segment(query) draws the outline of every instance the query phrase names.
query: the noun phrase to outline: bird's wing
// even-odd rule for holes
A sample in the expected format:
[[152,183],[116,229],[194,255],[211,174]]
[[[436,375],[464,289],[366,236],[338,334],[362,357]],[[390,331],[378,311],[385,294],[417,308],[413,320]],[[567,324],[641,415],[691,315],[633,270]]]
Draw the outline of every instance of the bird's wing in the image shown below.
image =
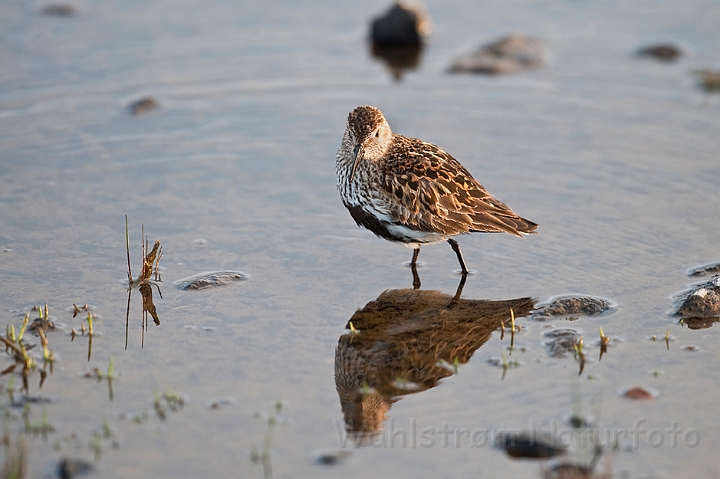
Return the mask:
[[505,232],[518,236],[522,233],[531,233],[537,225],[516,215],[509,207],[492,196],[457,160],[435,145],[418,140],[396,135],[394,144],[381,165],[380,189],[386,196],[389,214],[397,221],[407,227],[417,230],[451,235],[473,232]]

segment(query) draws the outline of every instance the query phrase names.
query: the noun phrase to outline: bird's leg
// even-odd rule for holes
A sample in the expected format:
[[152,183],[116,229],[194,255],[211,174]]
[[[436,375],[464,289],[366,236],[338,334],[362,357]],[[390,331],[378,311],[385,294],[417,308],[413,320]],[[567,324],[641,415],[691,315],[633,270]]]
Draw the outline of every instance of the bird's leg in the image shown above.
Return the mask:
[[462,274],[467,274],[468,272],[467,268],[462,255],[458,242],[451,238],[446,241],[451,245],[453,250],[456,254],[461,267]]
[[413,276],[413,289],[420,289],[421,284],[419,276],[417,270],[417,259],[419,255],[420,249],[419,247],[416,249],[414,249],[412,260],[410,264],[411,269]]
[[460,298],[467,278],[467,273],[462,273],[460,282],[458,285],[455,295],[450,302],[448,306],[448,308],[449,308],[455,305]]
[[411,264],[411,269],[413,277],[413,289],[418,290],[416,289],[420,289],[421,285],[421,283],[419,275],[417,271],[417,267],[416,264]]
[[412,267],[416,266],[418,257],[420,252],[420,247],[417,248],[413,250],[413,256],[410,265]]

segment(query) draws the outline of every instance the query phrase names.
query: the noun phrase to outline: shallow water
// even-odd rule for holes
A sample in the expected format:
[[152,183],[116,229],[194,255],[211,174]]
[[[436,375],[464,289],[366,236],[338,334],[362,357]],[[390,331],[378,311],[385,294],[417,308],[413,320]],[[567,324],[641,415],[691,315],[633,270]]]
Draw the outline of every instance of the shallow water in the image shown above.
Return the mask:
[[[382,64],[372,59],[364,39],[368,20],[387,6],[383,3],[340,5],[333,2],[240,3],[220,2],[83,2],[73,18],[42,16],[40,3],[0,5],[0,250],[0,309],[5,325],[23,320],[12,311],[48,302],[51,315],[67,329],[47,333],[58,360],[40,391],[56,433],[30,441],[30,476],[41,477],[60,456],[94,459],[88,443],[107,421],[120,447],[104,439],[99,477],[263,477],[263,466],[250,461],[251,448],[262,448],[269,412],[282,400],[281,418],[274,428],[270,461],[273,477],[439,477],[540,477],[541,462],[512,459],[493,447],[473,447],[466,435],[445,447],[437,434],[433,447],[391,444],[392,432],[430,428],[478,431],[568,428],[566,420],[578,407],[595,417],[600,431],[661,430],[664,444],[653,448],[646,432],[634,447],[632,435],[621,441],[612,466],[617,477],[720,476],[717,327],[689,331],[668,314],[671,295],[690,283],[686,269],[717,258],[720,98],[703,94],[689,71],[716,67],[720,6],[705,2],[464,2],[449,9],[443,2],[426,2],[435,29],[418,67],[397,84]],[[411,287],[410,250],[380,240],[355,226],[335,191],[334,158],[349,110],[363,103],[380,107],[396,131],[437,143],[461,161],[491,192],[540,226],[538,235],[521,240],[504,235],[477,235],[459,238],[468,266],[477,272],[465,284],[463,298],[499,300],[578,293],[611,298],[619,307],[613,314],[570,322],[517,320],[524,328],[515,339],[520,366],[504,372],[486,361],[501,356],[510,340],[496,332],[437,387],[403,397],[389,411],[382,443],[356,449],[336,467],[313,462],[316,451],[341,447],[344,422],[334,378],[335,349],[350,317],[386,290]],[[547,42],[549,66],[529,73],[495,78],[444,73],[452,60],[510,31],[532,35]],[[125,351],[125,214],[129,216],[133,273],[140,270],[140,226],[164,247],[162,297],[154,296],[161,325],[150,323],[141,348],[142,300],[135,291],[130,311],[129,344]],[[422,249],[422,287],[452,295],[458,283],[454,253],[444,244]],[[581,330],[589,360],[581,376],[573,357],[550,358],[543,335],[548,324]],[[179,291],[171,282],[199,273],[222,269],[249,273],[250,280],[201,291]],[[87,362],[87,337],[70,341],[69,329],[81,326],[68,310],[72,303],[95,305],[98,316],[91,360]],[[658,40],[676,42],[687,54],[674,64],[635,58],[635,49]],[[183,392],[186,405],[162,422],[153,411],[153,391]],[[109,402],[106,384],[79,377],[86,369],[107,367],[110,356],[115,360],[114,400]],[[634,403],[620,397],[621,390],[638,385],[657,391],[655,401]],[[161,107],[145,115],[132,117],[125,106],[151,94]],[[614,342],[598,363],[599,326]],[[667,430],[674,423],[684,431],[674,448]],[[150,417],[138,423],[120,417],[144,412]],[[695,448],[683,442],[688,432],[700,434]],[[215,410],[207,405],[219,397],[233,399]],[[588,462],[587,447],[570,455]],[[38,422],[43,406],[32,405],[33,419]],[[36,375],[29,391],[38,395]]]

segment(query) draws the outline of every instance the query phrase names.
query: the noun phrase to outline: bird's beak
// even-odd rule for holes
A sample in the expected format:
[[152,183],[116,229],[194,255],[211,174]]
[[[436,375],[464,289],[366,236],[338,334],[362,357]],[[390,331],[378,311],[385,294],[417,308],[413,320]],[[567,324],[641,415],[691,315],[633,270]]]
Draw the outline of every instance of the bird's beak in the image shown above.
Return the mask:
[[353,153],[353,167],[351,172],[350,181],[352,181],[359,161],[362,157],[362,146],[361,144],[357,144],[354,148]]

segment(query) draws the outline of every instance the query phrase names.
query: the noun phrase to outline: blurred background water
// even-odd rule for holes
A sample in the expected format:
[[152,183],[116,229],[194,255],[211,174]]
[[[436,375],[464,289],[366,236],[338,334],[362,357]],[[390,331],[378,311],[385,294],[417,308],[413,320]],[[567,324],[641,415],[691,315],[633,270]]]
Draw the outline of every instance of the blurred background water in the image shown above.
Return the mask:
[[[283,401],[270,455],[274,477],[519,477],[540,477],[540,463],[513,459],[491,447],[349,447],[351,457],[334,467],[312,461],[317,450],[338,448],[343,416],[334,381],[335,348],[351,315],[386,290],[411,287],[410,252],[355,227],[335,191],[334,159],[349,111],[362,103],[380,107],[396,132],[438,144],[462,162],[489,191],[540,226],[538,235],[520,240],[503,235],[476,235],[459,238],[471,275],[464,289],[465,298],[501,300],[528,296],[542,300],[563,293],[594,294],[614,300],[619,309],[612,315],[551,324],[579,329],[593,358],[598,328],[619,341],[600,362],[590,361],[578,379],[576,361],[549,357],[542,339],[547,324],[523,320],[521,366],[506,373],[486,363],[509,344],[496,333],[443,385],[398,401],[387,416],[397,430],[416,425],[487,430],[563,424],[579,403],[593,411],[601,428],[629,429],[642,417],[646,429],[699,431],[697,447],[639,444],[622,440],[613,465],[617,477],[719,476],[720,425],[717,404],[719,327],[689,331],[668,314],[671,295],[687,286],[686,268],[718,259],[720,99],[701,90],[691,70],[719,67],[720,3],[712,1],[543,1],[425,2],[434,29],[417,67],[396,83],[387,68],[371,56],[367,35],[370,20],[389,6],[385,3],[178,1],[73,2],[76,15],[42,15],[43,2],[0,2],[0,311],[5,325],[23,320],[12,312],[46,302],[64,330],[47,333],[59,359],[40,393],[53,401],[42,407],[57,428],[47,441],[33,439],[29,454],[30,478],[45,475],[59,457],[94,458],[87,443],[104,422],[110,424],[120,447],[105,445],[98,475],[105,477],[261,477],[264,469],[250,460],[252,447],[262,448],[267,427],[266,414]],[[150,325],[141,348],[141,303],[136,297],[130,306],[129,347],[125,350],[125,214],[129,215],[132,261],[139,270],[140,227],[164,244],[162,298],[154,297],[162,325]],[[549,58],[545,68],[509,76],[450,75],[445,71],[454,60],[507,33],[523,33],[543,40]],[[458,281],[454,256],[447,244],[423,248],[422,287],[453,294]],[[193,274],[224,268],[249,273],[249,281],[199,292],[177,290],[171,282]],[[66,309],[88,302],[99,315],[91,362],[86,361],[86,341],[70,341],[67,332],[80,324]],[[179,390],[188,398],[184,408],[163,421],[153,415],[153,391]],[[670,64],[636,57],[638,47],[668,41],[680,47],[684,56]],[[112,356],[118,373],[111,402],[103,385],[79,377],[86,368],[106,367]],[[618,396],[620,389],[639,384],[659,394],[652,402],[632,402]],[[144,115],[131,116],[127,104],[149,95],[160,107]],[[138,422],[125,418],[147,409],[151,417]],[[208,407],[216,398],[231,398],[223,408]],[[668,348],[661,339],[669,327],[673,340]]]

